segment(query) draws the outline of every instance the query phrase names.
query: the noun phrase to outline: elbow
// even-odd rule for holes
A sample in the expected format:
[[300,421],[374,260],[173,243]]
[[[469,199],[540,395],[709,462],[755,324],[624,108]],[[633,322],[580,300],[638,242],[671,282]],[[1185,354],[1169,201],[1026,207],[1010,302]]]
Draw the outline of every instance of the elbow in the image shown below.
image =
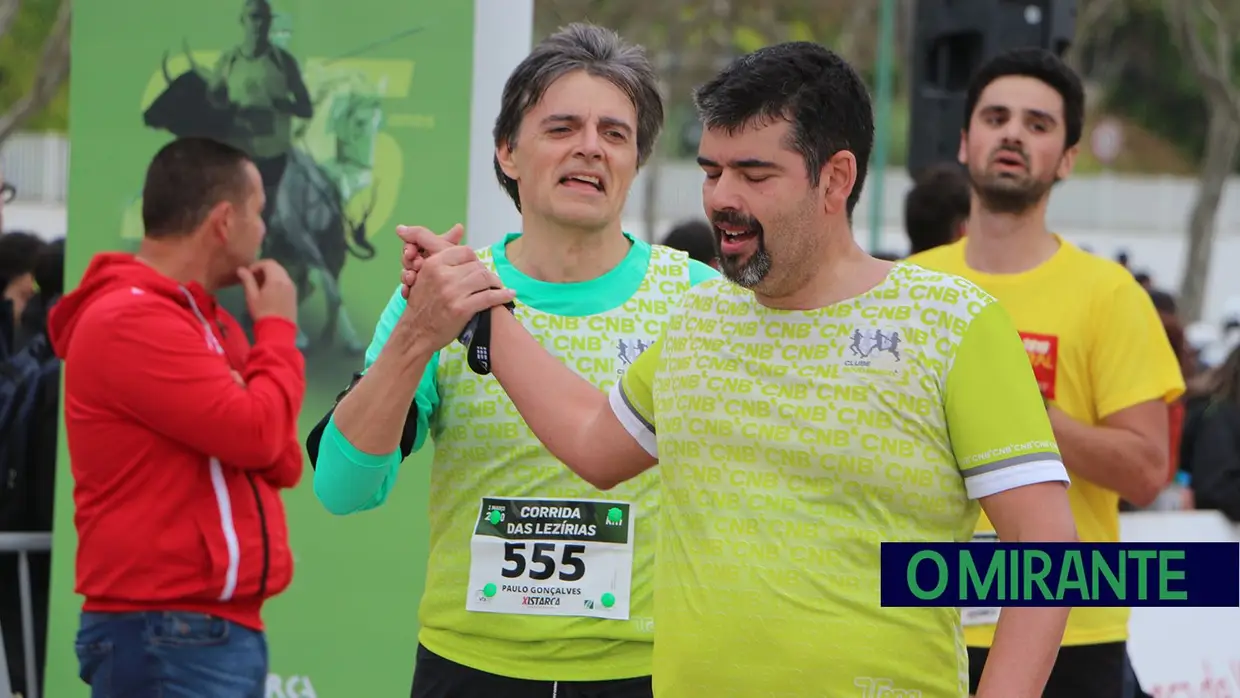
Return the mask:
[[548,451],[558,460],[591,486],[601,491],[608,491],[623,483],[626,478],[616,478],[617,469],[609,465],[604,455],[596,448],[592,449],[582,438],[579,443],[567,444],[558,444],[554,449],[548,446]]
[[340,491],[325,485],[325,478],[314,477],[313,488],[316,498],[326,511],[335,516],[347,516],[373,507],[367,506],[368,502],[360,502],[341,496]]
[[221,460],[231,466],[244,470],[259,470],[272,467],[283,456],[283,452],[288,443],[288,438],[274,439],[264,435],[251,443],[251,448],[239,451],[227,457],[221,457]]
[[605,469],[598,466],[591,457],[562,457],[559,453],[552,452],[553,455],[589,485],[601,491],[608,491],[614,488],[622,482],[609,475]]
[[1145,508],[1150,506],[1155,502],[1162,488],[1153,488],[1142,485],[1142,486],[1132,488],[1132,492],[1124,496],[1124,499],[1134,506],[1140,508]]
[[585,478],[587,482],[600,491],[609,491],[623,482],[613,477],[601,477],[596,475],[592,477]]
[[1139,473],[1130,484],[1127,492],[1122,493],[1125,499],[1134,506],[1143,508],[1152,505],[1167,485],[1169,480],[1169,460],[1166,454],[1149,454],[1142,466]]

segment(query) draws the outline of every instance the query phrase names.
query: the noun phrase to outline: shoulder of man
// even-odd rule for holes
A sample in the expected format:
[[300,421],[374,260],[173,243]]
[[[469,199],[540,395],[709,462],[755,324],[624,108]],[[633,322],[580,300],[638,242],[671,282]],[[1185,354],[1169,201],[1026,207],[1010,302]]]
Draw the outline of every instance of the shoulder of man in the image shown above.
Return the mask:
[[1106,294],[1122,286],[1141,287],[1132,272],[1115,261],[1086,251],[1065,240],[1062,243],[1066,249],[1068,263],[1073,272],[1072,277],[1091,282],[1100,294]]
[[272,45],[269,56],[283,69],[291,69],[298,67],[298,62],[295,56],[290,52],[280,47]]

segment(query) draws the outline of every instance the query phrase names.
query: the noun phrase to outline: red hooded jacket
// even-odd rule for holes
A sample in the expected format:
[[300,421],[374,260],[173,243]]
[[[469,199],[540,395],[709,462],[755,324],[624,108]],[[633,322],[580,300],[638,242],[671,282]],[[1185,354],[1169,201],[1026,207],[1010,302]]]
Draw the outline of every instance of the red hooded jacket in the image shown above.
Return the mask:
[[210,613],[260,631],[262,601],[285,590],[292,579],[292,559],[280,489],[294,487],[302,475],[303,459],[295,425],[305,392],[304,359],[295,345],[296,326],[285,319],[269,317],[256,321],[253,348],[236,320],[198,284],[181,285],[127,254],[107,253],[94,257],[78,289],[64,296],[49,315],[50,338],[64,365],[65,425],[74,482],[75,523],[79,540],[76,564],[76,591],[85,597],[84,611],[184,610]]

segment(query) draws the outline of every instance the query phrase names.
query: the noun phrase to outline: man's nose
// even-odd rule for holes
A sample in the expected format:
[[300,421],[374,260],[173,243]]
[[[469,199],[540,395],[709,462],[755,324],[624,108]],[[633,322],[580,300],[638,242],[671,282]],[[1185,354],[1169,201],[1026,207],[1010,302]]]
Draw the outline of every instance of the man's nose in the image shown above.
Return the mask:
[[715,180],[705,180],[703,198],[709,211],[733,210],[737,211],[744,210],[743,201],[740,194],[739,176],[725,171]]
[[577,142],[576,153],[577,154],[588,159],[599,159],[602,155],[602,149],[600,139],[598,133],[593,129],[582,129]]
[[1007,120],[1001,131],[1004,146],[1014,147],[1019,149],[1023,146],[1024,129],[1024,125],[1022,121],[1015,118]]

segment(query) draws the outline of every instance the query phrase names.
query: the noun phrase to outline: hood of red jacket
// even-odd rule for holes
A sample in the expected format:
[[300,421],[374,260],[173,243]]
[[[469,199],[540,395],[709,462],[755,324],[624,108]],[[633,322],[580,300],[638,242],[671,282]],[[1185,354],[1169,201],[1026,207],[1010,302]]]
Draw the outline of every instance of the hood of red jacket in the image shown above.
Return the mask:
[[214,299],[197,283],[183,285],[139,260],[133,254],[117,252],[100,253],[93,258],[76,289],[64,295],[48,315],[49,338],[57,355],[62,358],[66,356],[77,322],[91,304],[111,291],[127,287],[136,293],[153,293],[170,299],[180,305],[190,309],[190,302],[182,289],[189,290],[200,310],[210,319],[215,313]]

